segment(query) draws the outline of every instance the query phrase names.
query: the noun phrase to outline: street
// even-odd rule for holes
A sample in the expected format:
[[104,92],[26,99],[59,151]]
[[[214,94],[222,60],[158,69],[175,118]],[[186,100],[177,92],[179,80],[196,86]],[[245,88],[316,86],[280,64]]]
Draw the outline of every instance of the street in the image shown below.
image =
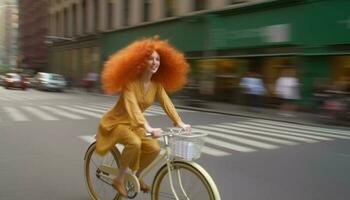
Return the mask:
[[[346,200],[350,198],[350,129],[330,127],[321,127],[226,115],[209,113],[182,109],[177,109],[184,122],[191,124],[195,130],[208,133],[205,147],[198,162],[211,174],[219,189],[223,200]],[[115,103],[115,97],[98,95],[81,92],[68,92],[60,93],[39,91],[31,89],[26,91],[16,90],[7,90],[0,87],[0,200],[37,199],[49,200],[53,199],[84,200],[90,199],[83,178],[83,164],[85,151],[92,141],[100,119],[103,113]],[[159,106],[155,104],[146,111],[145,116],[152,126],[165,128],[173,125]],[[135,199],[150,199],[146,194],[141,194]],[[147,181],[151,183],[152,177],[148,177]]]

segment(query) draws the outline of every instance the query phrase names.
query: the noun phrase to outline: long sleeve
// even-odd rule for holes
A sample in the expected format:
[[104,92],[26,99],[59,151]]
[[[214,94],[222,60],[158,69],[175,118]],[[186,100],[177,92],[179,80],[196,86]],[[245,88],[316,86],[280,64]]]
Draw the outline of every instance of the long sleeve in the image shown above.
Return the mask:
[[126,110],[132,125],[137,126],[145,126],[143,125],[147,122],[143,115],[137,102],[134,86],[133,88],[131,84],[129,84],[124,88],[122,97],[124,102],[125,108]]
[[157,98],[163,109],[166,113],[171,119],[173,122],[175,126],[179,124],[182,121],[177,112],[169,97],[166,92],[164,88],[159,84],[157,88]]

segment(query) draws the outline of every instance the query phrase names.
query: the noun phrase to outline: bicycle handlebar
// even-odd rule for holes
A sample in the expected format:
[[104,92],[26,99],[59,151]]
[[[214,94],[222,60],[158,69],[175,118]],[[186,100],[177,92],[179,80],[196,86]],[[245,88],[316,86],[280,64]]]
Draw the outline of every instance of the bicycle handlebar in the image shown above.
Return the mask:
[[[191,131],[187,132],[184,129],[176,127],[171,127],[173,128],[168,128],[168,130],[164,131],[161,135],[161,137],[168,136],[178,135],[185,134],[183,135],[187,134],[191,134]],[[152,135],[152,133],[147,132],[145,133],[146,137],[151,137]]]

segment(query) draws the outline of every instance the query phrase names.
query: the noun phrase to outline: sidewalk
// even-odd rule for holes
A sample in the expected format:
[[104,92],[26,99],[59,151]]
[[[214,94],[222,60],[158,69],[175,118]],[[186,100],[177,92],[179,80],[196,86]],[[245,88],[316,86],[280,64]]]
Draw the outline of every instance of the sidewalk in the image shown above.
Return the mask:
[[[295,112],[295,116],[288,117],[281,115],[278,109],[261,108],[257,111],[254,111],[250,108],[246,106],[232,104],[219,102],[207,101],[202,101],[196,106],[192,105],[188,105],[183,99],[176,98],[176,96],[171,98],[174,104],[177,108],[181,108],[191,110],[222,114],[248,118],[262,119],[271,120],[278,122],[286,122],[298,124],[302,125],[321,126],[326,127],[335,126],[343,128],[343,129],[350,130],[349,126],[350,122],[340,122],[336,124],[329,123],[325,124],[321,117],[317,114],[301,112]],[[87,92],[82,88],[74,88],[65,91],[75,93],[84,93],[94,95],[109,97],[114,97],[118,95],[107,95],[103,94],[96,90],[92,92]]]

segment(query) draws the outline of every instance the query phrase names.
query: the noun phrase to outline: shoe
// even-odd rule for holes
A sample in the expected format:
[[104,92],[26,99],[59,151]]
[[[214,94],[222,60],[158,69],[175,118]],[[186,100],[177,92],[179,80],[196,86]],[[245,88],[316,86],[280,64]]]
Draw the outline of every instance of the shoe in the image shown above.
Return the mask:
[[143,180],[139,180],[141,192],[142,190],[144,193],[148,193],[150,190],[151,189],[149,185],[144,182]]
[[118,182],[120,181],[113,180],[112,187],[113,185],[113,187],[121,196],[126,197],[127,197],[127,192],[126,190],[123,182]]

